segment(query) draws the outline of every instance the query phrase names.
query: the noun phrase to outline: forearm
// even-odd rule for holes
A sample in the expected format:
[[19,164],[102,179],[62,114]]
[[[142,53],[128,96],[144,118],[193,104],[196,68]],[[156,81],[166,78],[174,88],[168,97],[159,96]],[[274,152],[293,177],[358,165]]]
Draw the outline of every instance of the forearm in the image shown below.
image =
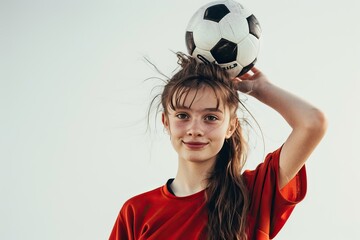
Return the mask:
[[280,113],[283,117],[293,129],[299,128],[306,129],[317,129],[321,128],[325,121],[323,113],[312,105],[298,97],[282,89],[267,81],[264,81],[255,85],[253,91],[249,94],[275,110]]

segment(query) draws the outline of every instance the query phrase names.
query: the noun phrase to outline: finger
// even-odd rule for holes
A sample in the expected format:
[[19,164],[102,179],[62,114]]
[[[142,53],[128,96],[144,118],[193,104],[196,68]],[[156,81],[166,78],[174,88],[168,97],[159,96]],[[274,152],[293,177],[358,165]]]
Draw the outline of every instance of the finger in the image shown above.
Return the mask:
[[250,78],[251,76],[251,74],[250,73],[246,73],[242,75],[239,77],[241,80],[246,80]]
[[251,71],[255,74],[260,72],[260,70],[256,67],[255,66],[251,68]]

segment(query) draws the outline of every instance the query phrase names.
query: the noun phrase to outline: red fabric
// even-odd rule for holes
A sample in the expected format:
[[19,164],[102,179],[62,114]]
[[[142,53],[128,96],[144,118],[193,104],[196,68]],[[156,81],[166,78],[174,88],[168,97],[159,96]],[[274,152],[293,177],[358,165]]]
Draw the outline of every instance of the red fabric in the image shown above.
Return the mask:
[[249,239],[264,240],[273,239],[281,229],[291,214],[296,204],[300,202],[305,196],[307,189],[306,172],[305,165],[297,174],[283,189],[279,190],[278,183],[280,148],[276,151],[267,155],[265,161],[254,170],[250,171],[245,171],[243,175],[247,184],[251,198],[251,203],[248,216],[248,233]]
[[[121,209],[110,236],[109,240],[132,240],[193,239],[206,239],[207,212],[204,191],[199,192],[193,195],[185,197],[177,197],[171,194],[165,185],[161,187],[134,197],[128,200]],[[289,217],[295,205],[303,199],[306,193],[306,171],[304,166],[295,177],[280,191],[278,187],[279,161],[280,149],[266,156],[265,161],[258,166],[255,170],[249,171],[244,171],[243,176],[248,187],[251,199],[251,204],[248,216],[248,239],[264,240],[273,239],[283,226]]]

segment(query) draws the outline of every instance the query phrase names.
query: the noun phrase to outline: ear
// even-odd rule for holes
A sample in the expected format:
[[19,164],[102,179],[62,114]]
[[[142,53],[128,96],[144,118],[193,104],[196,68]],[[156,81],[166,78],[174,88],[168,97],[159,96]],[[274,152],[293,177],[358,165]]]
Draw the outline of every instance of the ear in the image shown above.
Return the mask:
[[164,126],[167,131],[169,130],[169,124],[168,119],[165,113],[163,111],[162,116],[162,122]]
[[234,118],[230,120],[229,126],[226,133],[226,139],[229,139],[235,131],[239,124],[238,118]]

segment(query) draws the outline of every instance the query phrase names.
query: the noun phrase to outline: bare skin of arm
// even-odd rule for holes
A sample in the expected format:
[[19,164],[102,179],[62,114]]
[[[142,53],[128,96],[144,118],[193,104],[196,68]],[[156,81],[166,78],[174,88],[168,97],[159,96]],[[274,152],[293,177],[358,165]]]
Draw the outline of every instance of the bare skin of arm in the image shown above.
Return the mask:
[[292,94],[272,84],[264,74],[258,69],[254,67],[250,72],[238,78],[234,79],[238,90],[242,92],[247,93],[277,111],[285,119],[292,129],[290,134],[284,144],[280,156],[280,164],[279,187],[282,188],[294,177],[304,164],[321,140],[326,132],[327,124],[326,118],[322,112],[311,104]]

